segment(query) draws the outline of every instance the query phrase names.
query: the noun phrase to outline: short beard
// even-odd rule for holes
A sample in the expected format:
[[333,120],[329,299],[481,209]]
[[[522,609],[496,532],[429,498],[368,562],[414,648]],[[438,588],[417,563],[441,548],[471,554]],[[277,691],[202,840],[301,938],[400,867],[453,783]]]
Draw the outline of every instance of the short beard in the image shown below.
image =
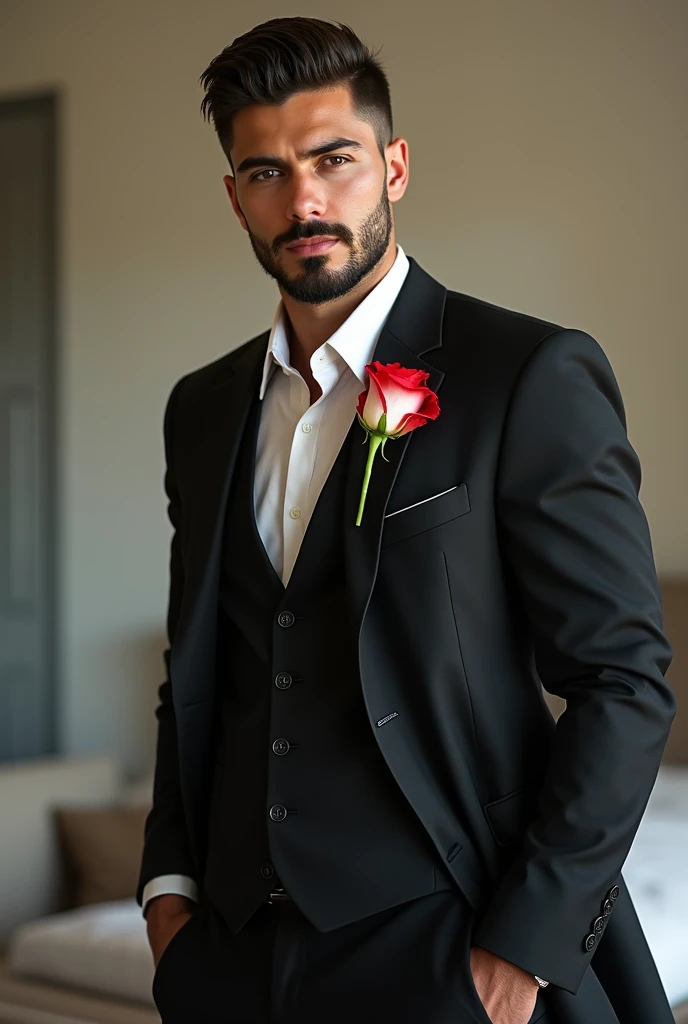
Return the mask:
[[[276,240],[272,246],[255,236],[249,229],[248,233],[254,253],[263,270],[274,279],[291,298],[305,304],[321,305],[346,295],[380,263],[388,248],[392,230],[391,211],[385,182],[379,202],[363,223],[355,246],[352,232],[345,225],[320,222],[305,222]],[[345,264],[337,270],[327,270],[329,258],[326,254],[301,258],[303,269],[296,277],[289,277],[279,261],[279,251],[283,243],[319,235],[337,236],[350,246],[350,254]]]

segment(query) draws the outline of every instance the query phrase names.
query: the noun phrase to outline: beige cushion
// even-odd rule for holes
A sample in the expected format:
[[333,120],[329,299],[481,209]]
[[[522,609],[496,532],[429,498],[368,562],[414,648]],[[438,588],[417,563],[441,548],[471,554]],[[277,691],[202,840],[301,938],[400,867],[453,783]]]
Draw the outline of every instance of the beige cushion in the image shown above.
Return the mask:
[[145,805],[136,807],[58,807],[54,811],[71,893],[70,904],[76,906],[135,897],[143,847],[144,825],[149,808]]
[[74,758],[48,758],[0,765],[0,806],[2,817],[0,829],[0,947],[4,946],[15,928],[22,923],[68,907],[64,891],[64,868],[52,809],[56,806],[111,806],[118,800],[121,787],[119,762],[108,754]]

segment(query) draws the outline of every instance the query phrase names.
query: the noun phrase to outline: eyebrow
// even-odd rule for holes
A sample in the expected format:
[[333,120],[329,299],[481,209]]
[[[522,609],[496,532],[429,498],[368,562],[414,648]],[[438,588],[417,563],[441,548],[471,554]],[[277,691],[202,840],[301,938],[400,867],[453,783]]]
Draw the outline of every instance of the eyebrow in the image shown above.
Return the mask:
[[[297,158],[301,161],[326,154],[340,148],[349,148],[359,150],[363,149],[363,145],[359,141],[343,138],[339,138],[306,151],[297,152]],[[235,173],[239,174],[258,167],[273,167],[283,170],[288,168],[287,162],[278,156],[261,155],[246,158],[238,166]]]

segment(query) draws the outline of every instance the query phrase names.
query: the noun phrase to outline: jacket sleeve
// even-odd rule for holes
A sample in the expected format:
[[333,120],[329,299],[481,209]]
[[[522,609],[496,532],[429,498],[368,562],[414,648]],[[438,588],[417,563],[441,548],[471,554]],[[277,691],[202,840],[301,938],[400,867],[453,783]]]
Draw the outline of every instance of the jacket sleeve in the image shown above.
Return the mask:
[[145,822],[143,852],[136,895],[137,903],[142,907],[143,887],[156,876],[185,875],[191,881],[197,882],[181,797],[179,774],[176,721],[169,678],[169,662],[184,584],[184,576],[179,544],[181,505],[173,467],[173,443],[175,407],[181,385],[185,378],[181,378],[175,385],[168,399],[164,417],[164,437],[166,468],[164,484],[168,502],[168,516],[173,529],[170,551],[170,571],[167,628],[169,644],[163,655],[166,671],[166,681],[158,688],[159,703],[155,713],[158,723],[152,807]]
[[661,600],[647,521],[638,497],[641,475],[638,458],[627,437],[624,406],[612,368],[597,341],[582,331],[559,329],[542,340],[524,365],[509,403],[497,470],[495,502],[501,551],[529,622],[535,666],[545,690],[566,700],[534,812],[517,851],[477,924],[471,941],[575,995],[620,895],[615,886],[652,791],[676,708],[675,698],[664,677],[673,653],[663,631]]

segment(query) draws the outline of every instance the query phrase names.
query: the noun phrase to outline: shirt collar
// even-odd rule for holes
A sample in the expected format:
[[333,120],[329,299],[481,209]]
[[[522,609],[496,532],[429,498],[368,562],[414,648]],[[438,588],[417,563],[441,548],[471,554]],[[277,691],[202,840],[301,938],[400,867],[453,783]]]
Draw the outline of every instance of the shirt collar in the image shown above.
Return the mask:
[[[385,322],[406,278],[409,268],[409,262],[401,246],[397,244],[397,256],[393,265],[385,276],[367,295],[339,328],[324,344],[331,346],[346,363],[365,388],[368,383],[365,365],[371,361],[376,344]],[[284,306],[280,300],[275,314],[266,351],[259,396],[262,401],[273,372],[280,365],[285,373],[290,364],[290,349],[286,330]]]

